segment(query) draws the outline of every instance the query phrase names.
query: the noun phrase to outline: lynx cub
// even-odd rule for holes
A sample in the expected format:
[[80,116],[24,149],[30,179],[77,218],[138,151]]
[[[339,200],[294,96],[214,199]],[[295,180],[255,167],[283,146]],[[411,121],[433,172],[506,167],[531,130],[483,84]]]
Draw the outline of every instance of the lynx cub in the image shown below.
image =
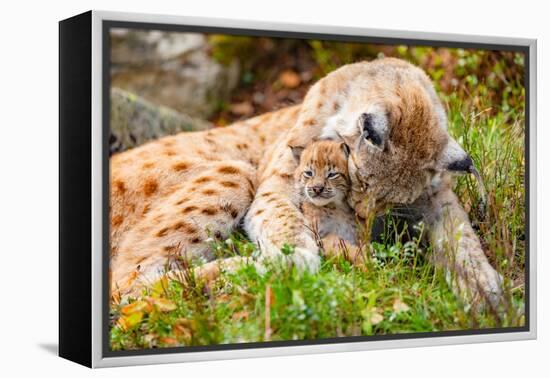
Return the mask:
[[355,213],[347,203],[347,199],[350,189],[350,182],[348,168],[349,147],[345,143],[329,140],[322,140],[311,143],[307,148],[297,147],[291,147],[293,154],[298,166],[294,173],[295,185],[300,201],[306,223],[321,242],[325,253],[340,251],[340,240],[344,241],[348,247],[348,253],[352,249],[352,259],[356,253],[357,235]]

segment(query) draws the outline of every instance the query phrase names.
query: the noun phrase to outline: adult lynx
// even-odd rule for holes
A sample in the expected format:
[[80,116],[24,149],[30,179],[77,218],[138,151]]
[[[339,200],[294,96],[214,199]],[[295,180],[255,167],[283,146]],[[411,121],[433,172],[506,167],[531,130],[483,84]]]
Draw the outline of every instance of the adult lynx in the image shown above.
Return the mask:
[[[318,246],[300,211],[294,189],[294,174],[297,164],[288,146],[306,147],[317,138],[343,138],[351,148],[349,171],[352,184],[348,202],[360,217],[382,212],[391,206],[412,204],[421,211],[433,239],[436,261],[457,273],[458,286],[475,297],[482,296],[496,304],[500,294],[500,278],[488,262],[464,212],[451,189],[450,181],[452,173],[470,171],[472,160],[448,134],[446,114],[429,79],[422,70],[401,60],[390,58],[347,65],[331,73],[311,87],[302,104],[266,114],[228,127],[167,137],[114,156],[111,161],[111,251],[112,289],[122,294],[131,292],[145,282],[152,282],[160,276],[173,254],[209,260],[214,258],[206,241],[209,236],[224,238],[244,219],[244,228],[250,238],[259,245],[262,259],[290,259],[298,267],[315,271],[320,263]],[[295,244],[295,253],[288,257],[280,252],[282,244]]]

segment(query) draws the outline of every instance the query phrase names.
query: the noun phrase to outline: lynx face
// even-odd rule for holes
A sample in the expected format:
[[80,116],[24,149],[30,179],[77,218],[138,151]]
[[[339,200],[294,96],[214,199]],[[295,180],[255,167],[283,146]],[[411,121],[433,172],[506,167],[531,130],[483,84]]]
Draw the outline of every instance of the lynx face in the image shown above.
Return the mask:
[[296,187],[301,195],[308,201],[317,206],[325,206],[331,204],[338,204],[344,202],[349,190],[348,160],[349,152],[349,148],[345,143],[326,140],[311,143],[307,148],[296,147],[292,148],[295,159],[299,163],[295,173],[295,177]]
[[369,108],[359,113],[355,113],[355,120],[352,127],[348,128],[345,138],[354,140],[351,149],[351,155],[349,168],[354,182],[358,184],[357,191],[367,194],[369,200],[376,202],[375,207],[380,211],[386,207],[396,204],[410,204],[437,179],[447,167],[441,164],[443,152],[450,139],[432,102],[428,97],[426,91],[411,85],[396,98],[391,94],[387,94],[386,102]]
[[349,65],[334,71],[316,84],[306,96],[298,124],[293,130],[289,144],[308,146],[308,138],[342,138],[351,149],[348,169],[352,186],[349,203],[360,215],[364,216],[364,205],[378,213],[391,206],[411,204],[423,193],[438,185],[442,177],[453,171],[467,172],[471,170],[471,159],[448,134],[445,111],[429,79],[422,70],[403,61],[395,59],[383,59],[371,62]]

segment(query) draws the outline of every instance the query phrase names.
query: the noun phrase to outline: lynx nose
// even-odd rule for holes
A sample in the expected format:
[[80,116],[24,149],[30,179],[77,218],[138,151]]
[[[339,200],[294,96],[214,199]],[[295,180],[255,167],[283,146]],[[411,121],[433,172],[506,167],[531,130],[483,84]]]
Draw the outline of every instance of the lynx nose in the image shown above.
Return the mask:
[[324,188],[325,187],[320,185],[316,185],[312,187],[312,191],[313,191],[315,195],[319,195],[323,192]]

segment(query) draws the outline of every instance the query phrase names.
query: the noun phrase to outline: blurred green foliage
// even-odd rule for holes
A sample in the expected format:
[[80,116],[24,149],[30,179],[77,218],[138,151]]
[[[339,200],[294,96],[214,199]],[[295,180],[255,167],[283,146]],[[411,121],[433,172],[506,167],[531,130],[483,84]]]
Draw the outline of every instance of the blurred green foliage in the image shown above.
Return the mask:
[[[291,68],[298,72],[307,69],[311,71],[311,78],[313,82],[345,64],[387,56],[402,58],[424,69],[432,79],[437,90],[445,96],[458,92],[462,97],[475,92],[477,97],[474,101],[481,106],[500,107],[503,111],[524,106],[525,94],[523,83],[524,75],[524,54],[518,52],[410,46],[402,45],[396,46],[330,41],[271,38],[262,38],[222,35],[209,35],[209,42],[213,57],[225,65],[237,58],[243,68],[243,83],[250,84],[256,80],[265,80],[265,72],[275,69],[281,70]],[[282,66],[274,66],[273,62],[283,62]],[[300,60],[291,58],[299,56]]]

